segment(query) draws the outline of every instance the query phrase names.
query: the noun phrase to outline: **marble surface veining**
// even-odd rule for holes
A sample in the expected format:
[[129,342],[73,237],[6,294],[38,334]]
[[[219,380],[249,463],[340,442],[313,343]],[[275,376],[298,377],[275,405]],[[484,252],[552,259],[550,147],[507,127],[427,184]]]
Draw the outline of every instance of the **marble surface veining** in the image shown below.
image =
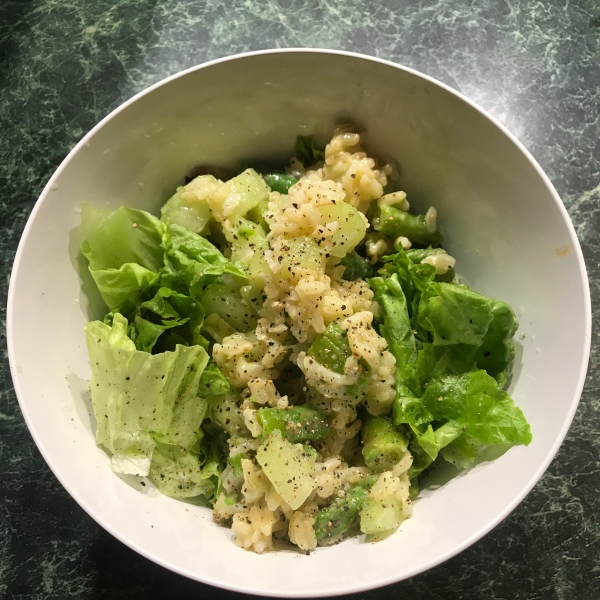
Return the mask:
[[[233,598],[235,594],[210,588],[176,575],[144,559],[109,535],[79,508],[55,478],[37,450],[20,413],[11,382],[5,348],[5,308],[10,270],[21,232],[44,183],[81,136],[122,101],[163,77],[204,61],[239,52],[272,47],[315,47],[351,50],[396,61],[438,78],[482,105],[518,136],[551,178],[569,211],[583,247],[590,278],[594,316],[599,315],[600,287],[600,4],[595,0],[401,0],[205,0],[4,0],[0,5],[0,297],[2,308],[0,379],[0,598],[62,599]],[[431,571],[387,588],[359,594],[357,598],[536,600],[598,599],[600,595],[600,359],[595,329],[590,369],[582,400],[567,439],[545,475],[521,505],[498,527],[466,551]]]

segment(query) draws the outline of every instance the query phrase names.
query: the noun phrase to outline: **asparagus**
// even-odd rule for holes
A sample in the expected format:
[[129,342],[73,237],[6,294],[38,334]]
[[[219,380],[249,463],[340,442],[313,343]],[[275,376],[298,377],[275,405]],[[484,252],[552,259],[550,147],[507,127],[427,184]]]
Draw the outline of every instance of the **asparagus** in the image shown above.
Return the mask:
[[308,356],[314,358],[317,362],[333,371],[341,374],[344,373],[344,368],[347,358],[352,354],[348,343],[347,334],[338,323],[331,323],[323,333],[318,335],[308,351]]
[[365,460],[365,464],[374,471],[379,472],[390,470],[404,457],[407,451],[407,441],[399,430],[395,427],[390,419],[386,417],[375,417],[367,420],[364,426],[363,433],[363,446],[362,453]]
[[331,504],[317,513],[313,527],[318,541],[330,537],[342,534],[348,530],[357,517],[367,497],[367,491],[357,484],[349,488],[345,496],[335,498]]
[[290,187],[294,185],[298,180],[293,177],[289,175],[275,173],[263,175],[263,177],[268,186],[274,191],[280,192],[282,194],[287,194]]
[[413,215],[388,205],[382,205],[380,208],[379,223],[379,231],[394,238],[401,236],[408,238],[413,244],[425,246],[440,246],[443,240],[443,236],[440,231],[436,229],[432,230],[427,224],[425,215]]
[[272,431],[279,430],[286,439],[293,443],[321,440],[330,434],[330,429],[323,414],[318,409],[303,405],[286,408],[263,408],[258,410],[257,414],[265,435],[269,435]]

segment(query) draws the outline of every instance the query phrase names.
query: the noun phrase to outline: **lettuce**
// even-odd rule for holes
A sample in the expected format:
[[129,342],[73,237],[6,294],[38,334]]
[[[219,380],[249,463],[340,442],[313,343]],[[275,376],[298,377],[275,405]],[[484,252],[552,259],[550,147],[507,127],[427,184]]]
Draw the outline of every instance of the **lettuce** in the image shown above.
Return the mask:
[[[428,422],[430,418],[429,414],[418,416],[422,409],[421,403],[414,397],[420,395],[415,378],[417,358],[417,346],[409,314],[409,305],[404,291],[400,283],[398,275],[395,273],[385,279],[379,277],[370,279],[369,284],[373,290],[381,311],[382,322],[379,328],[381,334],[386,340],[390,351],[396,359],[396,399],[394,405],[394,413],[396,422],[418,424]],[[411,411],[414,419],[408,419],[402,415],[407,411]]]
[[466,432],[472,438],[486,445],[506,443],[529,445],[532,438],[530,428],[520,408],[516,406],[508,394],[499,388],[497,381],[481,369],[460,375],[448,375],[430,382],[422,398],[422,402],[435,421],[443,420],[452,423]]
[[158,353],[168,350],[174,350],[177,344],[188,346],[199,344],[206,349],[208,342],[200,333],[204,321],[205,311],[201,304],[190,297],[161,286],[150,299],[135,305],[131,303],[126,303],[107,315],[104,320],[105,324],[112,325],[115,313],[119,313],[126,317],[130,324],[128,328],[128,335],[134,342],[138,350],[147,352]]
[[438,354],[438,360],[444,356],[453,363],[455,372],[465,372],[476,368],[485,370],[496,379],[501,386],[506,384],[515,352],[513,337],[519,324],[509,304],[479,294],[462,285],[442,283],[430,283],[420,300],[418,314],[418,323],[431,334],[433,346],[447,348],[444,352]]
[[82,206],[82,223],[81,227],[83,243],[89,256],[90,270],[118,268],[127,263],[134,263],[146,269],[156,272],[161,268],[163,261],[163,252],[161,245],[163,226],[157,218],[147,212],[122,206],[117,211],[108,211],[95,208],[85,202]]
[[162,238],[162,247],[164,251],[164,265],[160,275],[161,285],[180,292],[198,298],[206,286],[216,281],[225,274],[229,274],[245,279],[244,274],[228,260],[223,255],[216,247],[203,237],[182,226],[172,224],[167,226]]
[[117,312],[111,326],[99,321],[90,322],[86,327],[86,339],[92,370],[90,389],[97,422],[96,441],[112,453],[111,467],[117,472],[148,475],[152,454],[157,442],[179,446],[189,450],[202,435],[200,427],[207,410],[207,401],[197,396],[201,376],[208,362],[208,355],[201,345],[187,347],[178,345],[174,351],[154,355],[137,350],[134,343],[127,335],[128,320]]
[[415,459],[409,473],[413,479],[441,455],[461,469],[473,463],[480,445],[509,444],[529,444],[532,438],[530,428],[523,414],[503,388],[506,384],[515,352],[513,338],[518,324],[514,313],[506,303],[479,294],[462,285],[435,282],[435,269],[428,265],[414,264],[403,251],[385,258],[386,263],[379,273],[385,276],[369,279],[381,312],[379,328],[397,362],[396,381],[396,397],[393,408],[394,425],[406,428],[410,451]]
[[163,223],[146,211],[122,207],[115,211],[100,210],[84,203],[82,207],[82,238],[81,249],[88,262],[89,269],[105,302],[111,311],[121,311],[120,306],[136,305],[151,298],[159,286],[195,298],[199,297],[205,287],[225,274],[244,278],[244,274],[222,255],[220,251],[206,239],[183,226]]
[[127,301],[136,301],[141,291],[156,282],[158,278],[158,272],[163,263],[163,251],[161,245],[163,233],[163,226],[160,221],[145,211],[122,207],[115,211],[99,210],[84,202],[82,206],[82,240],[81,249],[89,264],[89,269],[107,306],[112,310]]
[[163,444],[158,443],[154,450],[149,475],[151,479],[161,493],[179,499],[209,494],[216,488],[211,478],[212,473],[204,475],[198,451],[185,450],[179,446]]
[[343,279],[352,281],[360,279],[365,279],[374,275],[375,275],[375,268],[368,261],[353,250],[353,251],[347,254],[341,260],[340,264],[344,266]]
[[211,359],[202,374],[200,381],[198,394],[203,397],[217,396],[225,394],[229,392],[231,388],[227,380],[213,360]]
[[305,167],[308,167],[325,158],[323,149],[319,148],[316,144],[312,135],[307,136],[297,136],[295,148],[296,156]]

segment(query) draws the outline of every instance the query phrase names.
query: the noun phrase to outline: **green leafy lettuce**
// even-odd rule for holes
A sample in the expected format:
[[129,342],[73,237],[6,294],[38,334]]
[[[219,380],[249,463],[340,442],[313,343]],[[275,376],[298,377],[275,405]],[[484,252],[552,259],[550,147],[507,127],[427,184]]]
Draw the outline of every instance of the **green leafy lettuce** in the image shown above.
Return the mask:
[[479,446],[498,444],[528,444],[531,440],[530,428],[522,412],[502,388],[506,385],[515,352],[513,338],[517,325],[514,313],[506,303],[479,294],[462,285],[436,282],[434,269],[429,265],[415,264],[403,251],[386,258],[387,262],[380,272],[383,276],[368,280],[381,310],[380,329],[397,361],[396,384],[396,397],[393,408],[393,423],[400,428],[408,428],[409,448],[414,458],[410,473],[414,477],[428,467],[440,455],[458,466],[465,467],[473,462]]
[[190,449],[202,436],[201,425],[207,410],[207,402],[197,395],[202,374],[209,360],[207,352],[199,345],[189,347],[178,345],[174,351],[154,355],[136,349],[134,342],[127,335],[127,319],[117,312],[111,326],[99,321],[91,321],[85,328],[87,345],[92,369],[90,388],[97,424],[96,441],[112,453],[111,467],[117,472],[144,475],[148,474],[153,451],[158,442]]
[[80,249],[89,262],[89,269],[105,302],[111,310],[127,301],[136,301],[141,291],[156,282],[163,263],[163,250],[161,246],[163,233],[163,225],[157,218],[144,211],[123,207],[115,211],[100,210],[84,202],[82,206],[82,220],[81,229],[83,241]]
[[324,160],[324,151],[316,145],[313,136],[297,136],[297,140],[295,146],[296,156],[305,167],[310,166],[321,160]]

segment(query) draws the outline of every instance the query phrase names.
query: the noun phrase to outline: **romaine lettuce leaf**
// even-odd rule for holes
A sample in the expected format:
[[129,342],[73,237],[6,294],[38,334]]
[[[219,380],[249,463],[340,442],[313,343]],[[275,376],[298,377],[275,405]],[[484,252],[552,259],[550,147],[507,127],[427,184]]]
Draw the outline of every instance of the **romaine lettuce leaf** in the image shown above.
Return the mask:
[[446,375],[442,378],[430,382],[422,398],[423,405],[429,410],[436,421],[448,421],[467,432],[470,437],[486,445],[506,443],[529,445],[532,438],[530,428],[520,408],[516,406],[508,394],[499,388],[497,381],[481,369],[461,375]]
[[82,238],[81,249],[89,264],[89,269],[106,304],[113,309],[128,300],[135,301],[142,290],[156,282],[158,270],[163,266],[163,252],[161,245],[163,226],[158,219],[144,211],[123,207],[115,211],[98,210],[85,202],[82,206],[82,221],[81,228]]
[[179,446],[158,443],[154,450],[149,474],[151,479],[161,493],[179,499],[202,495],[209,496],[213,494],[216,486],[212,476],[214,472],[203,472],[198,450],[185,450]]
[[214,361],[211,359],[204,370],[201,377],[199,387],[198,394],[202,397],[216,396],[228,393],[231,390],[230,385],[227,380]]
[[381,334],[386,340],[390,351],[396,359],[396,399],[394,405],[394,422],[398,424],[402,423],[419,424],[428,422],[430,418],[428,413],[423,414],[422,404],[415,396],[420,395],[419,390],[416,386],[415,369],[418,354],[414,334],[409,316],[407,300],[403,289],[399,282],[398,276],[395,272],[388,278],[377,277],[369,280],[382,314],[382,322],[379,328]]
[[198,298],[205,286],[227,273],[245,279],[244,273],[228,261],[218,249],[206,239],[182,226],[172,224],[166,226],[166,230],[162,238],[162,246],[164,250],[164,265],[160,275],[161,285],[193,297]]
[[157,218],[145,211],[122,206],[115,211],[108,211],[96,208],[83,202],[81,211],[82,221],[81,228],[83,243],[89,261],[91,270],[118,268],[127,263],[134,263],[155,272],[161,268],[163,261],[163,252],[161,245],[163,226]]
[[359,279],[366,279],[375,275],[375,271],[374,266],[369,263],[368,261],[353,250],[342,258],[340,264],[344,266],[343,279],[353,281]]
[[324,160],[324,152],[316,144],[312,135],[307,136],[297,136],[296,144],[295,146],[296,156],[305,167],[310,166],[321,160]]
[[461,470],[472,466],[477,457],[479,444],[476,440],[473,440],[465,431],[461,435],[448,445],[440,449],[440,453],[446,461],[451,463]]
[[518,325],[514,312],[506,303],[479,294],[462,285],[441,283],[430,283],[423,293],[419,304],[418,321],[423,328],[432,334],[432,342],[434,346],[448,346],[445,360],[454,364],[453,370],[457,373],[464,372],[475,368],[484,369],[503,386],[506,382],[509,370],[515,354],[513,337]]
[[427,288],[430,282],[434,281],[436,274],[436,270],[432,265],[426,264],[413,264],[404,251],[400,249],[396,254],[384,256],[382,260],[386,263],[379,273],[383,276],[390,276],[395,273],[399,283],[404,293],[406,299],[408,314],[410,319],[411,327],[417,339],[421,341],[429,341],[429,333],[423,330],[417,319],[420,300],[422,294]]
[[207,410],[207,401],[197,396],[201,375],[208,361],[208,355],[202,346],[177,346],[175,351],[154,355],[137,350],[134,343],[127,335],[128,324],[126,318],[118,313],[114,315],[112,327],[99,321],[89,322],[85,329],[92,372],[90,387],[97,424],[96,440],[112,453],[111,467],[118,472],[148,475],[152,453],[157,441],[189,449],[202,435],[200,427]]
[[380,329],[397,361],[396,384],[396,397],[393,408],[394,425],[407,427],[410,451],[415,459],[409,473],[413,478],[427,468],[440,455],[462,468],[473,462],[479,444],[528,444],[531,439],[530,428],[521,411],[501,388],[505,385],[514,355],[513,336],[518,323],[508,304],[475,293],[464,286],[434,282],[435,271],[428,265],[414,265],[403,251],[385,258],[386,263],[380,273],[388,276],[369,279],[381,312]]
[[414,336],[409,317],[407,299],[399,282],[397,274],[393,274],[385,279],[378,277],[369,280],[369,284],[375,295],[375,299],[378,303],[383,315],[380,332],[387,341],[389,350],[393,353],[396,358],[398,366],[415,359],[416,346]]
[[[127,263],[122,265],[119,269],[106,269],[90,270],[93,278],[104,301],[111,311],[127,302],[136,303],[147,288],[154,286],[158,281],[158,274],[134,263]],[[90,254],[83,253],[89,258]]]
[[136,305],[130,302],[125,303],[104,317],[105,324],[112,325],[115,313],[120,313],[129,321],[128,335],[134,342],[138,350],[155,354],[169,350],[174,350],[177,344],[188,346],[199,344],[207,349],[209,342],[199,333],[203,325],[205,312],[201,304],[190,297],[167,288],[161,287],[147,300]]

